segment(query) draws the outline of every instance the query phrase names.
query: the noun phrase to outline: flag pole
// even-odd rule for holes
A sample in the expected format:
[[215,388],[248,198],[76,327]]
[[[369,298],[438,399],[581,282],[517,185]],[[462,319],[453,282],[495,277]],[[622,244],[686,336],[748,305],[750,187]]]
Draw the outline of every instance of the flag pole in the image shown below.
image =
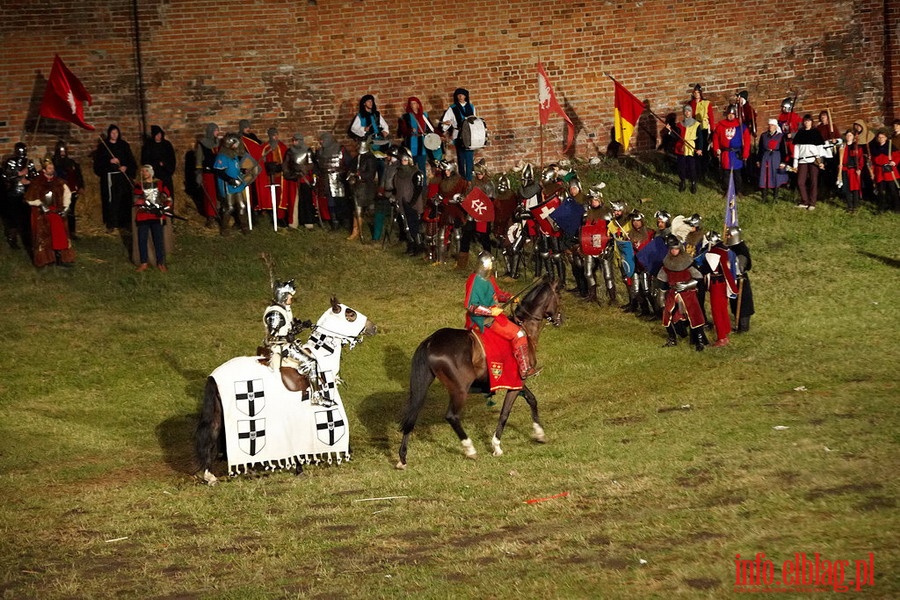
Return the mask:
[[41,121],[42,115],[39,113],[34,129],[31,136],[31,139],[28,145],[31,148],[33,148],[36,135]]
[[544,163],[544,139],[543,124],[540,124],[539,128],[540,130],[540,168],[543,169]]
[[[670,129],[671,132],[687,146],[696,152],[696,148],[689,142],[682,137],[677,131]],[[644,103],[645,110],[659,121],[668,127],[668,123],[664,119],[660,117],[655,113]],[[616,79],[604,71],[603,74],[616,83],[620,83]]]

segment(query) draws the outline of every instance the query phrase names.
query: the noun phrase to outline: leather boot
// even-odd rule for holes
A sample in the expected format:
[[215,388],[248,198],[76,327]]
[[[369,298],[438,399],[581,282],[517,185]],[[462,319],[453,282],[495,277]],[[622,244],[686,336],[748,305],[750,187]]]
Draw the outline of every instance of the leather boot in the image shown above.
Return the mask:
[[667,340],[663,347],[672,347],[677,345],[677,338],[676,331],[674,325],[670,325],[666,327],[666,329],[668,335]]
[[350,240],[357,240],[360,236],[360,232],[361,226],[360,221],[360,217],[354,215],[352,223],[352,229],[350,235],[345,239]]
[[594,285],[589,286],[587,294],[585,298],[586,302],[597,302],[597,287],[598,286]]
[[512,341],[513,349],[513,353],[519,369],[520,376],[523,380],[530,376],[535,374],[535,370],[530,363],[528,349],[528,339],[526,336],[517,337]]
[[469,252],[460,252],[457,257],[457,262],[453,270],[460,271],[467,271],[469,262]]
[[706,348],[703,340],[705,339],[705,335],[703,330],[703,326],[691,328],[690,333],[690,340],[694,347],[696,351],[702,351]]
[[607,290],[608,295],[609,299],[609,305],[612,306],[616,304],[616,290],[614,286],[612,287],[608,287]]

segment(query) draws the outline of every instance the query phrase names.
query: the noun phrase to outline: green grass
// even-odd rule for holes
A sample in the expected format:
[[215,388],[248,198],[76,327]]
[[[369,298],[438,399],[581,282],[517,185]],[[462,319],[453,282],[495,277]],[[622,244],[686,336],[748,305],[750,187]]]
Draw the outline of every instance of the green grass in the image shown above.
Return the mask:
[[[751,251],[757,311],[750,333],[734,336],[729,347],[696,353],[686,344],[664,349],[662,326],[607,307],[588,306],[566,295],[564,327],[543,331],[539,356],[545,371],[533,381],[549,443],[533,444],[527,407],[519,400],[504,436],[504,457],[490,457],[489,443],[499,411],[472,395],[463,421],[480,454],[469,462],[444,418],[446,394],[437,383],[412,438],[407,471],[396,471],[397,415],[405,399],[410,358],[418,342],[440,326],[461,326],[464,274],[405,257],[400,246],[364,245],[324,231],[256,231],[223,239],[191,223],[179,227],[169,273],[134,273],[119,240],[92,227],[89,196],[76,269],[32,269],[23,254],[0,248],[0,338],[4,343],[0,392],[0,490],[0,596],[11,598],[319,598],[722,597],[732,595],[735,556],[762,552],[779,564],[800,552],[853,561],[875,555],[875,587],[862,592],[870,598],[900,596],[897,525],[898,415],[898,214],[849,215],[823,202],[815,213],[798,212],[787,200],[771,207],[743,199],[739,215]],[[212,489],[194,480],[190,445],[206,375],[232,356],[252,353],[263,336],[261,315],[268,299],[268,277],[258,254],[272,252],[280,276],[298,278],[295,316],[316,319],[334,294],[378,323],[381,333],[344,355],[342,393],[350,421],[354,458],[340,467],[310,467],[302,478],[286,474],[231,479]],[[698,195],[678,194],[663,167],[647,161],[582,172],[582,182],[607,181],[606,198],[644,199],[643,212],[700,213],[711,227],[720,228],[724,203],[718,190],[703,186]],[[531,505],[524,501],[564,493],[569,496]],[[396,500],[358,503],[358,499],[406,495]],[[524,283],[500,282],[513,291]]]

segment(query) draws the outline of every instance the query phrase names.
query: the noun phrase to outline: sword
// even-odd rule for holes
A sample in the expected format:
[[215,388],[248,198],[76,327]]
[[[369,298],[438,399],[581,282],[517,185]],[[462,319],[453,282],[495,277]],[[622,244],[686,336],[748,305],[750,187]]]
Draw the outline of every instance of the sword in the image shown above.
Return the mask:
[[278,232],[277,219],[276,197],[275,188],[278,184],[270,184],[267,186],[270,190],[270,196],[272,211],[273,227],[275,232]]
[[252,214],[252,209],[251,205],[249,185],[243,189],[243,193],[245,201],[245,209],[247,214],[249,230],[252,231],[253,229]]

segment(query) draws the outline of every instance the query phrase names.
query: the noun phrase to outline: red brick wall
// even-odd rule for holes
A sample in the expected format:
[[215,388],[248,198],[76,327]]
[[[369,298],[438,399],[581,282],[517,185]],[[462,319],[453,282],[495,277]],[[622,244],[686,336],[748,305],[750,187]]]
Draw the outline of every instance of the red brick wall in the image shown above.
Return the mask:
[[[886,76],[886,70],[900,71],[900,7],[888,0],[837,0],[802,11],[777,0],[724,0],[566,1],[560,2],[471,0],[454,2],[349,0],[224,2],[165,0],[140,0],[139,23],[147,125],[161,124],[181,156],[208,121],[232,130],[240,118],[250,118],[262,138],[267,127],[277,124],[284,138],[299,130],[311,141],[323,129],[344,135],[361,94],[373,93],[392,130],[409,94],[419,96],[434,119],[443,114],[455,86],[468,87],[473,103],[491,131],[490,145],[483,153],[494,171],[521,159],[539,160],[535,64],[542,59],[556,92],[578,128],[575,150],[578,157],[591,157],[608,144],[613,111],[612,85],[602,72],[611,73],[662,117],[687,98],[688,85],[700,81],[719,110],[736,90],[747,89],[762,119],[775,114],[782,98],[799,89],[798,110],[805,112],[830,107],[839,127],[861,117],[876,125],[890,119],[899,97],[897,77]],[[131,2],[52,0],[39,5],[6,0],[1,22],[0,153],[6,154],[23,135],[29,141],[43,87],[56,51],[93,95],[94,105],[86,109],[86,119],[101,131],[115,121],[138,151],[141,117],[135,57],[135,30]],[[96,144],[96,135],[73,126],[43,121],[34,146],[50,146],[58,135],[72,142],[76,156],[85,157]],[[545,127],[545,161],[559,158],[565,129],[557,118]],[[643,134],[635,145],[640,148],[651,144]]]

